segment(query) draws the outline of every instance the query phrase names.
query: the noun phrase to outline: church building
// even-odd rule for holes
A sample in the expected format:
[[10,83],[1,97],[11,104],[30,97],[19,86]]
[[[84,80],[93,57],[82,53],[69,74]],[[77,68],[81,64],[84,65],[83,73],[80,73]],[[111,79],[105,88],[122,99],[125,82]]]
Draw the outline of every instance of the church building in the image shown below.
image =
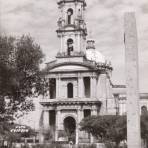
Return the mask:
[[87,35],[87,30],[85,20],[85,14],[86,4],[85,0],[59,0],[57,4],[60,12],[58,23],[57,35],[60,41],[61,45],[60,49],[57,54],[55,60],[48,63],[46,68],[44,71],[44,76],[47,83],[51,83],[49,89],[48,93],[44,96],[40,103],[42,107],[42,121],[41,126],[44,130],[49,129],[52,134],[52,138],[56,141],[59,141],[64,133],[66,133],[68,138],[72,140],[76,143],[85,142],[93,142],[93,137],[79,130],[79,124],[81,120],[85,117],[92,115],[116,114],[115,100],[112,94],[112,86],[110,78],[110,75],[112,71],[112,67],[110,63],[106,60],[102,54],[95,49],[95,41],[92,39],[86,39]]
[[83,118],[87,117],[91,115],[108,115],[106,114],[114,115],[119,112],[119,102],[123,101],[118,99],[120,95],[118,89],[122,90],[125,95],[125,87],[114,86],[111,82],[111,74],[113,69],[110,62],[106,60],[104,56],[96,49],[95,45],[95,41],[92,39],[87,39],[87,30],[85,20],[85,14],[86,4],[85,0],[59,0],[57,2],[60,14],[58,21],[57,35],[60,42],[60,48],[56,56],[54,61],[49,62],[44,70],[43,74],[45,79],[49,86],[48,92],[44,95],[40,102],[42,108],[42,112],[40,120],[40,141],[42,142],[48,140],[49,136],[45,136],[44,132],[50,131],[51,135],[53,141],[62,141],[66,136],[68,141],[72,141],[77,144],[80,143],[91,143],[95,140],[93,136],[79,130],[80,126],[79,124]]

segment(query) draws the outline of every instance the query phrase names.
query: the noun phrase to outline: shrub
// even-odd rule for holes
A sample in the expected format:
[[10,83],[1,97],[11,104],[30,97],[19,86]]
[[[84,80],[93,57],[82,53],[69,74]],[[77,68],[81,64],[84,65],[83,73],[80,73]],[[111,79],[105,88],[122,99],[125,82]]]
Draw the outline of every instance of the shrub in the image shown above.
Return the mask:
[[78,145],[78,148],[96,148],[96,144],[90,144],[92,145],[88,144],[84,144],[82,145]]
[[37,144],[33,146],[31,147],[33,148],[66,148],[61,144]]

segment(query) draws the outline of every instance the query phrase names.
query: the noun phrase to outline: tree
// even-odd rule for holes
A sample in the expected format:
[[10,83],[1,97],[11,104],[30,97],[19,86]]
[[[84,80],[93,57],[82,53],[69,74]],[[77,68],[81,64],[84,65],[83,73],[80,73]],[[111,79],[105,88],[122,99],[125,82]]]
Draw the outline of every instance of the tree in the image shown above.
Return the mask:
[[85,118],[81,121],[80,126],[81,126],[81,130],[84,130],[90,133],[98,139],[103,142],[108,142],[106,141],[114,142],[116,143],[116,147],[118,147],[121,141],[126,139],[126,116],[118,116],[110,115],[107,115],[103,116],[93,116]]
[[31,98],[38,95],[42,92],[41,88],[43,83],[41,78],[40,77],[40,70],[39,66],[41,63],[43,59],[43,54],[39,45],[34,42],[33,38],[28,35],[24,35],[19,38],[3,36],[0,36],[0,121],[9,120],[11,119],[10,116],[13,117],[13,115],[19,111],[24,112],[32,110],[34,106],[32,102],[29,98]]
[[3,140],[8,142],[9,147],[12,147],[12,143],[17,142],[25,141],[24,140],[24,138],[28,138],[35,137],[36,135],[36,134],[35,130],[28,126],[16,124],[14,123],[3,122],[0,124],[0,128],[1,134],[0,132],[2,139],[3,137]]
[[146,114],[142,114],[141,117],[141,136],[148,148],[148,115],[146,111]]
[[[90,133],[98,139],[102,141],[103,142],[109,141],[111,142],[115,142],[117,148],[120,143],[120,142],[127,139],[127,129],[126,116],[109,115],[105,115],[103,116],[94,116],[88,117],[83,119],[80,124],[81,128],[81,130],[83,130],[89,133]],[[142,139],[144,139],[147,143],[148,145],[148,114],[146,111],[146,113],[141,115],[141,135]]]

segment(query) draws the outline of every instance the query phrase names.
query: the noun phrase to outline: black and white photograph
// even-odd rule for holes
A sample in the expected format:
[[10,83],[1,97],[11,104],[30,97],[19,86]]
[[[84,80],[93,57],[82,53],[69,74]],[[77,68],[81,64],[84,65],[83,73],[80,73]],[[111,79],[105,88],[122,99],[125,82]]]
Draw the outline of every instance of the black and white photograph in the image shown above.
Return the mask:
[[148,0],[0,0],[0,148],[148,148]]

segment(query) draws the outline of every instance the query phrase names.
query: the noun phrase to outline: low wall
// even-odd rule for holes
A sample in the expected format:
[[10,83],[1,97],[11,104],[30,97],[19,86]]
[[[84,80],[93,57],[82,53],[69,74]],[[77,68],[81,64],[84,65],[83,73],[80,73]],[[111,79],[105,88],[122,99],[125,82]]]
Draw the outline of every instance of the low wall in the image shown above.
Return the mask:
[[[89,144],[85,144],[87,143],[83,144],[74,145],[66,144],[55,144],[48,143],[44,144],[27,144],[26,143],[25,148],[105,148],[105,145],[101,143]],[[13,148],[24,148],[24,144],[13,144]]]
[[96,148],[105,148],[105,144],[103,143],[96,143]]

